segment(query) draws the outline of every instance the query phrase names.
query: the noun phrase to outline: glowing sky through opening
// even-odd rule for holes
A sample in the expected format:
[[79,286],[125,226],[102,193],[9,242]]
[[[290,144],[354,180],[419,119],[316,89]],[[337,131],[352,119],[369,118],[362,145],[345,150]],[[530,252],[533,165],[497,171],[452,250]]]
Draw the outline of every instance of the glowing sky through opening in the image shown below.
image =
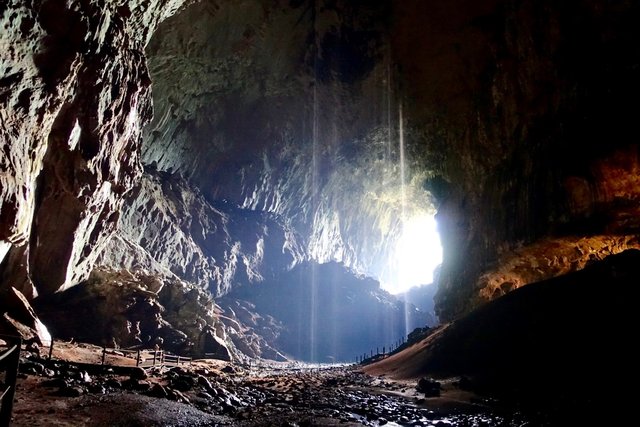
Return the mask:
[[433,272],[442,261],[442,249],[436,221],[433,215],[424,214],[409,218],[404,222],[402,233],[398,240],[392,262],[396,267],[397,274],[394,279],[382,284],[383,288],[393,294],[402,293],[415,286],[433,283]]

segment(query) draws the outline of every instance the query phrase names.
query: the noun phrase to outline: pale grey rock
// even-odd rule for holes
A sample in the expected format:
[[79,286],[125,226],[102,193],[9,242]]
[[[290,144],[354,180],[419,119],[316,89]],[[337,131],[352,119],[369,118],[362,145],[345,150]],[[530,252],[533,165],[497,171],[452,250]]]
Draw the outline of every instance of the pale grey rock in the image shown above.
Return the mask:
[[234,285],[256,283],[285,271],[306,258],[294,230],[268,215],[236,208],[223,204],[218,208],[214,207],[196,190],[190,188],[187,182],[177,174],[155,171],[149,167],[140,182],[131,192],[122,210],[118,230],[100,256],[98,264],[113,268],[120,268],[168,277],[176,277],[210,291],[216,296],[226,294]]
[[32,2],[9,0],[0,6],[0,135],[3,147],[0,163],[0,254],[5,262],[1,273],[3,285],[16,281],[27,297],[65,289],[87,277],[98,253],[114,229],[122,196],[140,174],[139,151],[141,126],[151,119],[150,81],[143,49],[157,24],[177,10],[184,2],[179,0],[117,2],[52,0]]

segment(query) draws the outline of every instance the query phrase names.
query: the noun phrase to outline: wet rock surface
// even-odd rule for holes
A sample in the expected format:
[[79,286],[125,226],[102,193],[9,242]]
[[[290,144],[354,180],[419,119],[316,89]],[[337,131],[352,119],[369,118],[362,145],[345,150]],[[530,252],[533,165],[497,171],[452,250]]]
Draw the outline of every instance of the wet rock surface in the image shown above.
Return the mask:
[[[25,359],[23,372],[27,373],[19,383],[14,418],[14,426],[45,426],[55,420],[56,425],[119,425],[123,426],[146,425],[204,426],[217,425],[265,426],[270,425],[357,425],[466,426],[525,425],[521,414],[500,415],[481,402],[468,404],[452,409],[428,399],[413,390],[411,383],[400,383],[367,376],[348,367],[330,367],[326,365],[284,364],[253,364],[249,366],[236,366],[204,361],[179,367],[149,369],[147,380],[118,376],[108,373],[91,375],[68,364]],[[49,365],[54,373],[48,379],[40,365]]]

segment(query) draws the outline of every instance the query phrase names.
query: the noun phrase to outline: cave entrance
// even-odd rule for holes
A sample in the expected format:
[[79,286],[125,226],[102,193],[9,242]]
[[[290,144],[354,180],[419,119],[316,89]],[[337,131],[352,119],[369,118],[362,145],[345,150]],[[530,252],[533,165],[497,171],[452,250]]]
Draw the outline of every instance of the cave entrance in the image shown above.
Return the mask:
[[434,272],[442,262],[442,249],[436,221],[434,214],[423,212],[402,221],[402,229],[398,238],[390,260],[394,267],[394,271],[387,280],[382,279],[381,284],[384,289],[393,294],[403,293],[416,286],[433,284],[434,280]]

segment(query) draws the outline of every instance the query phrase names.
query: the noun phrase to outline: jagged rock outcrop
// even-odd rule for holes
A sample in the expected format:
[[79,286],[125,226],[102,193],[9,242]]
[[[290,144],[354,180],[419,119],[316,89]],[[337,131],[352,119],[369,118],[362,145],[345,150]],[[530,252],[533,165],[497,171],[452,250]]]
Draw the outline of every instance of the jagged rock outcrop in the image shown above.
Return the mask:
[[197,356],[214,355],[218,358],[230,360],[233,352],[225,345],[226,337],[222,334],[218,335],[220,329],[215,312],[215,304],[210,294],[196,286],[174,279],[163,279],[155,275],[133,274],[125,270],[118,271],[103,269],[93,270],[89,279],[63,292],[52,295],[38,297],[34,303],[42,319],[50,325],[53,336],[57,339],[69,339],[109,346],[152,348],[156,345],[179,354],[192,354]]
[[267,314],[261,313],[252,302],[230,298],[224,298],[218,302],[221,306],[220,321],[224,326],[225,333],[239,353],[250,358],[259,358],[280,361],[288,360],[276,347],[278,339],[285,327],[282,322]]
[[20,336],[26,345],[47,346],[51,344],[51,336],[47,328],[38,317],[30,304],[22,293],[14,288],[11,288],[0,293],[0,334],[7,336]]
[[292,267],[304,259],[305,255],[294,230],[266,213],[235,208],[227,203],[219,203],[216,208],[176,173],[172,174],[147,168],[145,175],[128,195],[120,216],[119,229],[100,256],[98,264],[113,268],[120,268],[178,278],[208,290],[216,297],[227,293],[234,285],[260,282]]
[[152,117],[150,84],[144,48],[159,22],[174,12],[184,1],[178,0],[115,2],[47,0],[30,2],[10,0],[0,6],[0,44],[3,52],[0,58],[0,137],[3,147],[0,163],[0,252],[2,284],[20,288],[28,297],[64,289],[88,277],[96,255],[116,226],[121,197],[140,173],[139,151],[141,127]]

